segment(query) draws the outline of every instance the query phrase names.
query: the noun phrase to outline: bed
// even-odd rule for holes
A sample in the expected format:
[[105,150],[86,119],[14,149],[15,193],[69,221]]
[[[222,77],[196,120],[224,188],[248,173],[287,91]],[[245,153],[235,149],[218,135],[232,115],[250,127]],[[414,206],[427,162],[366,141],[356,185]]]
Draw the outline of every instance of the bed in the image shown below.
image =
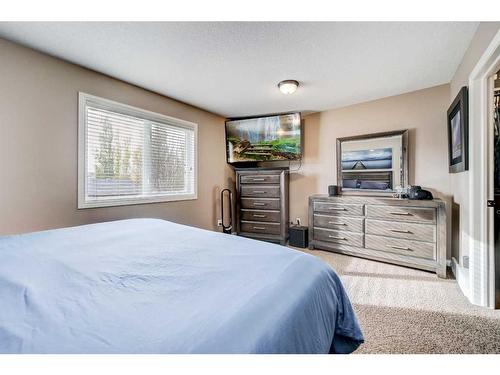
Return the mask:
[[156,219],[132,219],[11,236],[0,237],[0,353],[350,353],[363,342],[363,336],[348,298],[338,276],[330,267],[314,256],[277,245],[190,227]]

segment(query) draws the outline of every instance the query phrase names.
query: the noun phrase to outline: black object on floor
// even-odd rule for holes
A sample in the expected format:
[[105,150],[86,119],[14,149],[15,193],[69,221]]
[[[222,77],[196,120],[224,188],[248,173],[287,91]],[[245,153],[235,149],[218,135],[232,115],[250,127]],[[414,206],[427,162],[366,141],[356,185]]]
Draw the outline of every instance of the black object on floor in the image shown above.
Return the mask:
[[291,226],[289,229],[289,245],[296,247],[303,248],[307,248],[308,246],[308,227],[304,226],[299,226],[295,225],[297,226]]

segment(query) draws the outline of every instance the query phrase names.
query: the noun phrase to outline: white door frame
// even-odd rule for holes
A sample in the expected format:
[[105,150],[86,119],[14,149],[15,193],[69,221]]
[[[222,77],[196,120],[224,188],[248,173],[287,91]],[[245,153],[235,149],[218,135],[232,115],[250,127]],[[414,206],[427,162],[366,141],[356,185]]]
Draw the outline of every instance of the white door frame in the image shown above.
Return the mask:
[[493,199],[493,182],[492,178],[494,167],[492,144],[493,146],[493,131],[491,125],[491,96],[492,90],[490,77],[500,69],[500,32],[499,30],[469,76],[469,183],[469,200],[470,204],[469,223],[469,297],[472,303],[483,306],[494,308],[495,298],[493,221],[494,209],[487,209],[487,200]]

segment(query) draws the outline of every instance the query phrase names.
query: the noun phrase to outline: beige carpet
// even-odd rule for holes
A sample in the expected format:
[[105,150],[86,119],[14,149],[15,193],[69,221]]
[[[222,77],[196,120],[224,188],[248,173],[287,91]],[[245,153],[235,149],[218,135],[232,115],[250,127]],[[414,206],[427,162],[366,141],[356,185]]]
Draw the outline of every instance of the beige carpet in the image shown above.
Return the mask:
[[317,250],[305,250],[309,253],[319,257],[332,266],[340,276],[353,304],[365,336],[365,342],[355,353],[500,353],[500,310],[492,310],[471,305],[462,293],[454,279],[439,279],[435,274],[363,259]]

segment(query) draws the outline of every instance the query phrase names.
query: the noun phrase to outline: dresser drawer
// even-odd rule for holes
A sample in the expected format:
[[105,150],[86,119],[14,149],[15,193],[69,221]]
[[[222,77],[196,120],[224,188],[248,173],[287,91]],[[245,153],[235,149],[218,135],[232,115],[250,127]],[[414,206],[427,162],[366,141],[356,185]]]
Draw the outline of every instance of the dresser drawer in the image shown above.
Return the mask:
[[257,233],[268,234],[280,234],[280,227],[281,227],[280,223],[267,223],[251,221],[241,221],[240,226],[240,230],[243,232]]
[[413,240],[432,242],[436,242],[436,228],[434,224],[407,223],[405,222],[387,221],[370,219],[366,219],[365,225],[366,227],[366,234],[370,234],[384,236]]
[[347,216],[339,216],[320,214],[314,213],[314,226],[319,227],[346,231],[355,232],[363,232],[363,226],[364,218],[351,218]]
[[241,191],[240,193],[242,197],[280,197],[280,186],[247,185],[241,185]]
[[403,255],[429,259],[435,259],[435,244],[431,243],[385,237],[367,234],[365,237],[365,247],[369,249],[385,251],[386,252],[395,253]]
[[436,219],[436,210],[432,208],[405,207],[397,206],[367,205],[366,205],[367,217],[372,218],[378,218],[409,222],[420,222],[435,223]]
[[240,216],[241,220],[252,221],[275,222],[280,222],[280,211],[258,210],[240,210]]
[[280,199],[278,198],[263,199],[253,198],[241,198],[240,202],[241,208],[248,209],[252,208],[259,209],[280,210]]
[[364,213],[363,209],[363,205],[347,204],[343,204],[324,202],[314,202],[314,211],[323,212],[336,215],[349,215],[362,216]]
[[262,174],[260,175],[242,175],[240,178],[240,183],[243,184],[279,184],[280,182],[280,175],[266,175]]
[[360,233],[356,233],[344,231],[327,229],[314,227],[314,240],[321,241],[336,243],[346,245],[358,247],[363,247],[364,241],[364,235]]

